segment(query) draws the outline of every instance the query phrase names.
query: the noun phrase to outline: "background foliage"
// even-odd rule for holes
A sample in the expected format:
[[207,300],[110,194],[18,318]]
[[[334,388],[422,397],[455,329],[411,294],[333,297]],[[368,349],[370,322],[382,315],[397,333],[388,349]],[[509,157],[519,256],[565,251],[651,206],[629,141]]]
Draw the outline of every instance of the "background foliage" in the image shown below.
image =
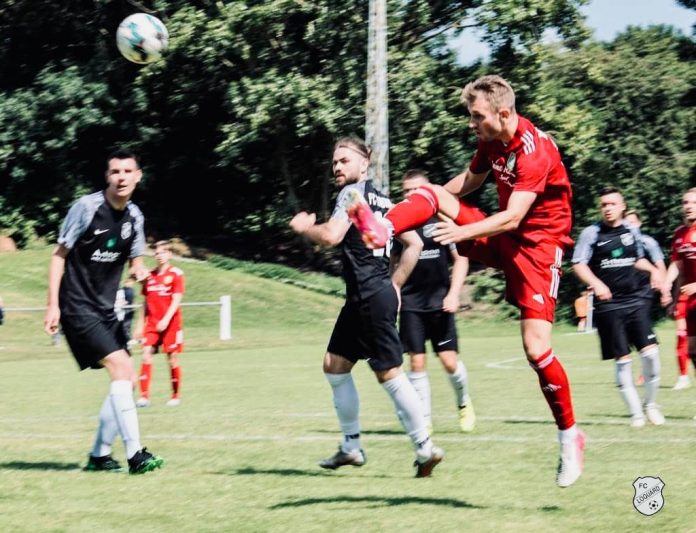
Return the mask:
[[[129,145],[142,154],[146,178],[136,198],[148,216],[148,230],[154,237],[178,235],[234,256],[309,265],[336,270],[332,251],[317,254],[287,231],[287,219],[300,208],[315,211],[322,217],[330,212],[334,192],[329,166],[330,147],[337,136],[364,131],[367,5],[363,0],[150,1],[104,0],[0,0],[0,192],[0,230],[23,245],[36,236],[53,238],[71,200],[102,185],[105,155],[116,145]],[[465,167],[475,145],[467,131],[465,110],[458,102],[459,91],[465,82],[488,71],[501,73],[516,86],[520,111],[556,137],[574,181],[576,232],[596,218],[596,191],[609,182],[624,189],[629,204],[643,213],[646,229],[665,245],[679,218],[679,193],[695,183],[695,40],[669,27],[630,28],[610,43],[593,42],[578,9],[586,0],[389,0],[389,71],[392,192],[396,193],[400,174],[409,167],[423,167],[442,182]],[[114,31],[123,16],[145,9],[163,18],[173,38],[166,60],[143,68],[121,59],[114,44]],[[488,62],[461,66],[447,41],[471,25],[480,29],[493,50]],[[486,209],[495,209],[495,193],[489,184],[476,198]]]

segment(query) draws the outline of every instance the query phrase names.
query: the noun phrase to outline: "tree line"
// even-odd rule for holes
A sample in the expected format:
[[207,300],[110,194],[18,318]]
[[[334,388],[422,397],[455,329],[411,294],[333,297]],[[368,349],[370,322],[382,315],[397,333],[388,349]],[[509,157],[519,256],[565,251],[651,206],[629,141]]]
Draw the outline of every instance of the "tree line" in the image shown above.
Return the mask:
[[[330,174],[330,152],[335,137],[364,132],[367,6],[365,0],[193,0],[96,0],[0,0],[0,181],[0,231],[24,245],[35,236],[53,238],[71,200],[102,185],[105,155],[115,146],[129,146],[142,155],[145,178],[135,198],[147,215],[149,232],[162,236],[178,235],[241,257],[332,265],[333,253],[308,254],[307,245],[289,234],[286,220],[300,208],[328,216],[335,192]],[[475,150],[475,139],[467,133],[466,109],[459,103],[459,91],[466,82],[485,73],[500,73],[516,87],[519,111],[555,137],[574,184],[576,232],[597,218],[596,195],[608,183],[623,189],[628,204],[642,214],[645,230],[665,246],[680,218],[680,192],[695,184],[696,48],[693,38],[670,27],[629,28],[608,43],[594,41],[579,11],[585,0],[512,0],[389,0],[389,105],[392,196],[398,198],[399,177],[407,168],[424,168],[439,183],[461,171]],[[129,63],[118,54],[113,37],[120,20],[138,10],[158,15],[170,29],[171,45],[165,60],[143,68]],[[476,27],[492,50],[489,59],[462,66],[448,42],[466,27]],[[477,194],[476,202],[494,211],[496,194],[490,183]]]

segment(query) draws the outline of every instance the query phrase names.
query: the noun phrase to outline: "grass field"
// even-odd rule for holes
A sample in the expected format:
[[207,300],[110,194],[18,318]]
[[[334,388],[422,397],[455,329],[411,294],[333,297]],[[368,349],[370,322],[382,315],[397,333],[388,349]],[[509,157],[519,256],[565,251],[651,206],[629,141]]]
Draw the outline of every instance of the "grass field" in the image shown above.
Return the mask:
[[[554,482],[557,453],[556,431],[534,375],[522,358],[516,323],[476,319],[460,320],[460,347],[470,375],[472,394],[480,421],[472,435],[459,434],[450,386],[435,360],[430,360],[436,442],[446,449],[446,458],[429,479],[413,479],[413,452],[394,414],[390,400],[363,363],[356,367],[355,378],[361,397],[363,440],[369,460],[365,467],[326,472],[317,467],[317,461],[333,452],[340,438],[328,386],[321,373],[321,359],[340,300],[238,272],[217,270],[201,263],[182,264],[188,276],[188,301],[216,299],[221,294],[233,295],[234,337],[230,342],[217,341],[217,317],[214,308],[188,308],[185,319],[188,345],[183,360],[183,402],[176,410],[163,406],[168,397],[167,369],[161,357],[156,360],[153,407],[140,411],[142,442],[167,460],[163,469],[143,476],[81,472],[108,384],[105,372],[79,372],[65,347],[53,348],[41,330],[39,313],[10,313],[0,332],[0,531],[459,531],[694,531],[696,421],[696,389],[671,391],[675,378],[673,325],[666,323],[658,332],[662,342],[663,382],[659,398],[668,422],[662,427],[630,428],[623,404],[614,386],[612,364],[599,362],[595,335],[575,335],[569,327],[559,327],[553,343],[571,378],[578,420],[588,435],[585,474],[575,486],[561,491]],[[48,248],[0,256],[0,291],[8,307],[43,305]],[[650,518],[633,509],[633,481],[639,476],[658,476],[665,482],[663,510]],[[123,460],[123,448],[117,441],[114,456]]]

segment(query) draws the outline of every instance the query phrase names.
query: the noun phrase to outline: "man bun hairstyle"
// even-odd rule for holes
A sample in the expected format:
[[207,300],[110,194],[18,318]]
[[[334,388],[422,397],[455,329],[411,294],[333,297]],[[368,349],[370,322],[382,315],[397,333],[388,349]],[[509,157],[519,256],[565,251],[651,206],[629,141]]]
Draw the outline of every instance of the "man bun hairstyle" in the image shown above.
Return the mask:
[[360,138],[356,136],[345,136],[347,137],[342,137],[337,140],[334,146],[334,151],[339,148],[343,147],[348,148],[356,152],[365,158],[369,160],[371,156],[371,150],[365,142]]

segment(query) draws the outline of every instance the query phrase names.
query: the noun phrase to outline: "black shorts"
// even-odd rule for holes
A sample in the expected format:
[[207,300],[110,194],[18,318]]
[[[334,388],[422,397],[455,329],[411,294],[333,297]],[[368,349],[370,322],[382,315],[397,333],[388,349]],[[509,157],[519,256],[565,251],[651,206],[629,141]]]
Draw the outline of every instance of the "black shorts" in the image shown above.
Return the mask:
[[353,362],[365,358],[373,371],[382,371],[401,366],[403,362],[403,352],[396,325],[398,302],[396,293],[391,284],[366,300],[355,302],[346,302],[340,312],[336,322],[327,348],[328,352],[341,356]]
[[458,351],[458,345],[454,314],[443,311],[420,312],[416,311],[400,311],[400,337],[405,351],[411,353],[425,353],[427,339],[431,341],[433,351],[437,353],[448,351]]
[[127,338],[122,323],[115,318],[111,319],[104,319],[91,315],[61,315],[61,327],[73,355],[82,371],[87,368],[99,369],[103,366],[98,362],[109,354],[119,350],[127,350]]
[[594,319],[600,339],[603,360],[614,359],[631,353],[631,345],[639,351],[652,344],[657,344],[657,338],[652,328],[649,310],[646,305],[635,305],[595,314]]

